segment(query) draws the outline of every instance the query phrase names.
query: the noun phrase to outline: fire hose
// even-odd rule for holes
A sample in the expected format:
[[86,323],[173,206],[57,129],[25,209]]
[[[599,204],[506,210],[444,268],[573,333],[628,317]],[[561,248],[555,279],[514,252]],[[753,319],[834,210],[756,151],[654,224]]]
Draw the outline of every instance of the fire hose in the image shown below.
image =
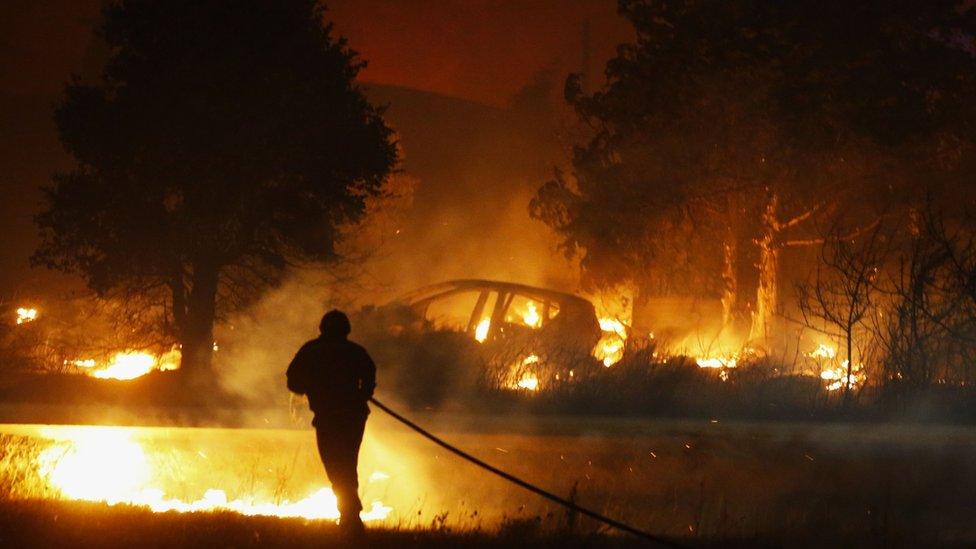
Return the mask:
[[370,398],[370,402],[390,416],[419,434],[452,453],[473,464],[523,488],[580,514],[584,515],[617,529],[663,546],[679,548],[683,546],[671,540],[657,536],[622,522],[613,519],[581,506],[572,501],[565,499],[501,470],[450,444],[396,412],[374,398]]

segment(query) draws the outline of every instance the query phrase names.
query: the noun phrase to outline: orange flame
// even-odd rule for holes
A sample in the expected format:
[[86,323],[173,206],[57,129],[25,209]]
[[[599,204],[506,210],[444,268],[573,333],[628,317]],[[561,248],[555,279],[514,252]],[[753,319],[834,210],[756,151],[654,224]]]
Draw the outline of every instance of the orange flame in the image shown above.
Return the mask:
[[628,335],[626,326],[622,321],[612,318],[600,318],[599,322],[602,333],[601,337],[596,346],[592,352],[593,356],[602,362],[605,367],[613,366],[623,358],[626,342]]
[[65,364],[80,368],[88,375],[101,379],[132,380],[154,371],[167,371],[179,369],[181,354],[179,350],[173,350],[158,357],[148,352],[142,351],[129,351],[116,353],[111,360],[100,366],[98,361],[91,359],[65,360]]
[[483,318],[479,323],[476,328],[475,333],[475,338],[479,343],[483,343],[487,339],[491,324],[490,318]]
[[[225,491],[214,488],[207,489],[201,498],[194,501],[167,498],[163,490],[150,484],[155,472],[141,445],[130,437],[126,431],[116,428],[90,428],[74,434],[69,442],[52,445],[37,458],[42,472],[48,483],[68,499],[148,507],[155,512],[194,512],[224,510],[251,516],[255,515],[315,519],[337,519],[339,515],[336,498],[331,488],[320,488],[304,499],[295,502],[285,501],[279,503],[239,499],[229,500]],[[383,520],[393,509],[375,500],[369,509],[362,511],[363,520]],[[370,480],[384,477],[384,473],[374,473]]]
[[25,324],[33,321],[37,319],[38,315],[38,310],[35,308],[23,307],[17,309],[16,312],[17,315],[16,322],[17,325]]

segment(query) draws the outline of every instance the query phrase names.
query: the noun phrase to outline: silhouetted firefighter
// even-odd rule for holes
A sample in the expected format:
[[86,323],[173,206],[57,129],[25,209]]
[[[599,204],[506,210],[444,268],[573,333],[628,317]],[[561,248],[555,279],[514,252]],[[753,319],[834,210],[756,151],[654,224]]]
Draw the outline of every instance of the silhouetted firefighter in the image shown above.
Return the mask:
[[312,423],[316,430],[317,442],[320,455],[338,500],[341,528],[348,535],[359,537],[365,532],[359,514],[362,508],[358,493],[358,455],[369,410],[367,403],[375,388],[375,365],[366,350],[361,346],[346,339],[351,330],[349,318],[337,309],[324,314],[320,324],[320,336],[304,344],[287,369],[287,386],[292,392],[307,395],[314,418]]

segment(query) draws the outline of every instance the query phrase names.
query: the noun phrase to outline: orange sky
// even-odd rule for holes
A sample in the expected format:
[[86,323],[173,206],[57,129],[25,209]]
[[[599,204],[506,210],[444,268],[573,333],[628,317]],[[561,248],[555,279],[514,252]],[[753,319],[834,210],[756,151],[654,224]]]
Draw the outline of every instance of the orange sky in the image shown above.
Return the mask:
[[582,26],[589,19],[592,53],[591,72],[597,73],[618,44],[628,38],[628,25],[615,14],[616,4],[613,0],[576,0],[568,1],[538,0],[442,0],[421,2],[408,0],[337,0],[330,3],[338,29],[370,63],[363,75],[364,80],[417,88],[501,106],[539,71],[551,70],[560,81],[568,73],[580,70],[582,63]]
[[[339,30],[370,64],[362,76],[367,81],[412,87],[501,106],[538,71],[551,69],[561,81],[564,73],[581,70],[583,20],[590,20],[594,74],[614,50],[615,45],[629,38],[628,25],[616,15],[615,0],[333,0],[327,4]],[[83,70],[91,29],[98,17],[99,0],[5,0],[0,8],[0,89],[5,93],[55,96],[71,73]]]
[[[496,106],[505,106],[517,92],[543,70],[559,89],[567,73],[581,71],[583,22],[589,20],[591,40],[591,78],[595,80],[617,44],[629,39],[629,26],[616,15],[616,0],[331,0],[328,17],[336,22],[336,28],[370,64],[360,77],[365,82],[396,85],[439,93]],[[98,20],[101,0],[1,0],[0,11],[0,231],[0,300],[10,287],[20,287],[25,280],[40,286],[49,273],[29,270],[27,259],[36,244],[36,229],[31,221],[40,204],[39,187],[49,182],[51,173],[67,166],[69,161],[57,141],[51,110],[72,74],[96,71],[100,56],[91,54],[92,31]]]

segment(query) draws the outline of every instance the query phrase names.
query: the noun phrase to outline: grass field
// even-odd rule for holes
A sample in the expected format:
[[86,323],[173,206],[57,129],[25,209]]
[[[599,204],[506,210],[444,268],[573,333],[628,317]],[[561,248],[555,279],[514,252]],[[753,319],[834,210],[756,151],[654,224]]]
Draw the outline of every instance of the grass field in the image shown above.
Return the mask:
[[[449,419],[432,415],[420,419],[452,442],[498,466],[579,503],[653,533],[694,545],[747,544],[826,546],[869,546],[968,545],[976,542],[976,432],[966,427],[733,423],[704,421],[587,420],[466,417]],[[377,545],[501,546],[515,538],[544,546],[616,546],[634,542],[626,536],[605,536],[605,530],[468,465],[377,415],[369,426],[360,469],[365,504],[377,501],[391,509],[385,519],[369,523]],[[2,425],[3,453],[0,457],[0,528],[8,541],[59,539],[87,544],[124,543],[250,545],[315,544],[333,534],[331,521],[244,516],[233,513],[152,513],[142,509],[58,500],[62,495],[46,481],[39,457],[50,446],[86,439],[94,428]],[[149,484],[187,502],[199,499],[207,489],[222,489],[229,497],[282,503],[299,499],[326,485],[308,430],[157,428],[108,428],[140,446],[150,467]]]
[[[0,546],[7,547],[261,547],[346,547],[337,527],[331,522],[244,516],[233,513],[155,513],[132,507],[110,507],[94,503],[51,501],[7,502],[0,502]],[[493,532],[466,531],[460,532],[441,529],[407,529],[388,527],[370,528],[368,537],[369,547],[511,547],[516,544],[522,547],[575,547],[614,548],[647,546],[631,537],[539,532],[521,523],[514,523]]]

